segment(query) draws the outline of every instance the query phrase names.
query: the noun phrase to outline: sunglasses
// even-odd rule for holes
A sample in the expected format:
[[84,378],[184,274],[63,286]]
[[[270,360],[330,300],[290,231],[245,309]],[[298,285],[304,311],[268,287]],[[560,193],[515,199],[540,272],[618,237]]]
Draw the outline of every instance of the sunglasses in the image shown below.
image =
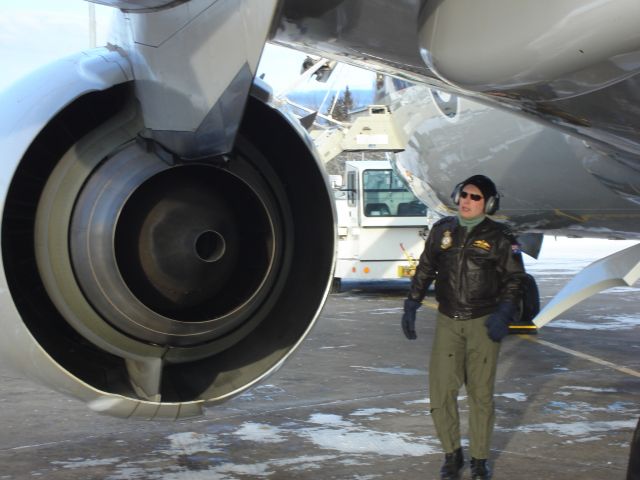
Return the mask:
[[460,194],[461,198],[465,199],[469,196],[471,199],[472,200],[477,202],[483,199],[484,198],[480,195],[466,192],[467,191],[462,191]]

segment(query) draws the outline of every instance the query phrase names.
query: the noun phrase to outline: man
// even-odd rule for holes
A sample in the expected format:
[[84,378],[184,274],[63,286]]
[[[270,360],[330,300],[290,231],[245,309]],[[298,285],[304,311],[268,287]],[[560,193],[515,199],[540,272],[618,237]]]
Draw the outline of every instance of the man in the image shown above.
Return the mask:
[[445,454],[445,460],[441,470],[441,480],[457,479],[464,464],[461,446],[457,398],[460,387],[465,383],[469,401],[470,418],[469,426],[472,479],[485,480],[492,476],[487,462],[494,423],[493,395],[497,360],[501,341],[509,332],[508,326],[520,301],[524,268],[517,244],[507,227],[488,218],[499,208],[499,195],[493,182],[487,176],[475,175],[456,185],[451,197],[458,208],[457,216],[443,218],[434,225],[429,234],[405,303],[402,327],[407,339],[416,339],[415,324],[416,312],[431,283],[435,280],[436,299],[439,303],[436,328],[429,368],[429,391],[432,417]]

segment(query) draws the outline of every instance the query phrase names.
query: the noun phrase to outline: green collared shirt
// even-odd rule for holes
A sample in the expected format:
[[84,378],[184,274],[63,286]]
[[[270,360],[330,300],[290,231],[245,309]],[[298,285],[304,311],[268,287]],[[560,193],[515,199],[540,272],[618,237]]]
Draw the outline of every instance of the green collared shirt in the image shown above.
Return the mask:
[[486,215],[482,214],[477,217],[470,219],[465,219],[460,216],[460,214],[457,215],[457,216],[459,224],[467,229],[469,233],[473,230],[473,228],[482,222],[486,217]]

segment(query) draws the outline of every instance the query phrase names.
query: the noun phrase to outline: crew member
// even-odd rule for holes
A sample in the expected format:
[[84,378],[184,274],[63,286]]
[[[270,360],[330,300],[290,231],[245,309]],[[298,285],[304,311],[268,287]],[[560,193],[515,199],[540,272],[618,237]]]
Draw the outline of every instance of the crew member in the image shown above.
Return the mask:
[[416,313],[431,283],[435,281],[435,291],[438,304],[437,322],[429,366],[429,392],[432,418],[445,455],[445,460],[440,472],[442,480],[457,479],[464,464],[461,442],[457,398],[460,387],[465,384],[469,402],[469,429],[472,479],[483,480],[491,478],[489,465],[490,441],[494,425],[494,403],[493,398],[496,367],[501,340],[509,333],[509,324],[515,314],[521,298],[521,285],[524,274],[523,262],[515,239],[506,226],[487,218],[499,209],[499,195],[493,182],[485,175],[473,175],[456,186],[451,196],[458,209],[457,216],[446,217],[437,222],[430,231],[404,306],[402,325],[405,336],[409,339],[416,339],[415,323]]

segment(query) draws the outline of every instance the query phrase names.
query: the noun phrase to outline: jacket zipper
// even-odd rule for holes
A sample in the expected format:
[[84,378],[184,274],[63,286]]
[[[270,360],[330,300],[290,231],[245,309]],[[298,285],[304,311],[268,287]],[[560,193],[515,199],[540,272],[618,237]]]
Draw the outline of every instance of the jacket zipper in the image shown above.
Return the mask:
[[460,292],[460,295],[464,295],[466,297],[463,299],[458,299],[458,304],[462,300],[467,304],[466,294],[463,289],[462,282],[462,271],[464,267],[465,263],[466,245],[467,241],[470,236],[470,233],[466,227],[459,225],[459,226],[463,231],[462,242],[459,265],[458,266],[458,277],[457,281],[458,287],[458,292]]
[[[462,287],[462,271],[466,265],[466,260],[467,246],[469,241],[472,236],[472,232],[469,231],[467,227],[458,226],[464,230],[462,242],[462,250],[460,256],[460,262],[458,270],[458,281],[459,291],[464,297],[464,303],[468,305],[469,303],[466,291]],[[473,231],[477,229],[479,225],[473,228]]]

